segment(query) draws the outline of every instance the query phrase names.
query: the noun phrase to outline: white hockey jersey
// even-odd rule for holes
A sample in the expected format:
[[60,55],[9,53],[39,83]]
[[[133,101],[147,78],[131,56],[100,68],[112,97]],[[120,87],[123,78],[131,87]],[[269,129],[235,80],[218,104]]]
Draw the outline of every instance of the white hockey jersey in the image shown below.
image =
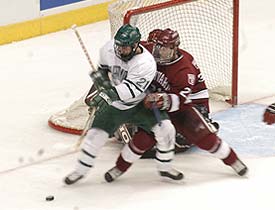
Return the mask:
[[128,62],[124,62],[115,55],[114,48],[114,40],[111,40],[104,45],[100,50],[99,62],[98,62],[100,66],[107,66],[111,73],[111,80],[121,100],[112,102],[112,106],[113,106],[121,110],[129,109],[137,105],[141,101],[143,100],[146,94],[145,92],[148,87],[151,83],[155,76],[156,72],[156,64],[154,59],[152,55],[141,45],[143,52],[134,56]]

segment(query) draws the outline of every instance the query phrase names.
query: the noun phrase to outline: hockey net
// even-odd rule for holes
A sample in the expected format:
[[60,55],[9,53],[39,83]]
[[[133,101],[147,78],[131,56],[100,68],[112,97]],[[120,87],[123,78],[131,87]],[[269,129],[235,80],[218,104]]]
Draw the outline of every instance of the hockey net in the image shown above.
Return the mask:
[[[108,10],[112,37],[123,23],[129,23],[138,27],[142,35],[142,39],[146,40],[150,31],[157,28],[161,29],[170,28],[179,32],[181,40],[180,47],[193,55],[205,79],[212,99],[226,101],[233,105],[237,104],[237,84],[238,38],[238,20],[239,0],[174,0],[170,1],[164,0],[120,0],[110,4]],[[49,120],[49,125],[54,128],[62,131],[77,134],[81,133],[88,117],[88,112],[82,98],[75,102],[69,107],[51,116]]]

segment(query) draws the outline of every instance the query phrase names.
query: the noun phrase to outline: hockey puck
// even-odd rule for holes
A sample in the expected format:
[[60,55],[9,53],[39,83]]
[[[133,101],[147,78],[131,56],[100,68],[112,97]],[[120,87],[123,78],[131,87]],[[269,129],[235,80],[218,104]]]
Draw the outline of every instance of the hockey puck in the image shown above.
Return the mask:
[[54,200],[54,196],[50,195],[46,197],[46,201],[50,201]]

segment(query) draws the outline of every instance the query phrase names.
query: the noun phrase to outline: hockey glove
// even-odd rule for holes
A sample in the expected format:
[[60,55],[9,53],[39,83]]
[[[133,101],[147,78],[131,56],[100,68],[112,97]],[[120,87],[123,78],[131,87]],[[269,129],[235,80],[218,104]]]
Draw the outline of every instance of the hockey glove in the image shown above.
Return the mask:
[[263,116],[263,122],[268,123],[266,124],[270,125],[275,123],[275,103],[274,103],[270,105],[266,108],[266,109]]
[[171,96],[169,94],[165,93],[151,93],[147,95],[144,100],[144,106],[148,109],[159,108],[157,109],[164,110],[169,110],[171,106]]
[[100,90],[101,89],[108,89],[112,88],[111,82],[108,76],[108,75],[107,71],[103,69],[98,69],[100,70],[92,72],[91,71],[90,76],[92,79],[96,88],[96,89]]
[[89,103],[88,105],[92,108],[92,107],[97,108],[98,108],[106,104],[111,105],[113,101],[119,100],[118,94],[117,94],[115,90],[111,88],[112,89],[104,89],[102,90],[94,97],[92,99]]

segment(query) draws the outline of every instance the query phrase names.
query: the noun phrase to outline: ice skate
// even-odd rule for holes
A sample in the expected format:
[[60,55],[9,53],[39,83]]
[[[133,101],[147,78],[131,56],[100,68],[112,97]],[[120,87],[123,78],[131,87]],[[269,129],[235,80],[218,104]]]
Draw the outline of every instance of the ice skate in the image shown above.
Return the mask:
[[106,181],[108,182],[112,182],[113,181],[123,174],[122,170],[121,172],[116,166],[110,169],[110,170],[106,172],[104,176]]
[[67,176],[65,177],[64,182],[65,184],[70,185],[75,183],[84,177],[85,176],[81,174],[76,171],[73,172]]
[[165,177],[167,177],[174,180],[182,180],[184,177],[183,173],[182,173],[179,171],[175,169],[172,168],[166,171],[159,171],[160,176]]
[[247,167],[241,160],[237,159],[231,166],[234,170],[239,176],[245,176],[243,175],[247,174],[248,169]]

